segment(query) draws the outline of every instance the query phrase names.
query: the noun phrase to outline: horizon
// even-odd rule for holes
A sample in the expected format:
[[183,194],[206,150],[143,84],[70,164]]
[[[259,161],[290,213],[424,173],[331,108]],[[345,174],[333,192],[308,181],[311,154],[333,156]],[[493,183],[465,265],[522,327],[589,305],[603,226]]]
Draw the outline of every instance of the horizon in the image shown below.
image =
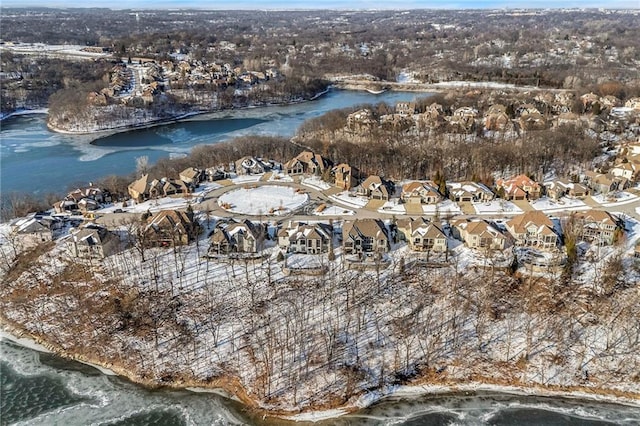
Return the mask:
[[34,8],[67,9],[80,10],[84,9],[135,10],[190,10],[213,11],[255,10],[266,11],[318,11],[323,10],[346,11],[371,11],[396,10],[400,11],[417,10],[565,10],[588,10],[592,9],[609,10],[640,10],[640,0],[614,0],[609,2],[572,0],[566,1],[538,0],[528,1],[484,0],[480,1],[462,0],[451,0],[443,4],[435,1],[413,0],[401,1],[395,0],[383,2],[368,0],[360,0],[349,3],[347,8],[343,2],[336,0],[322,0],[311,4],[307,1],[297,0],[283,0],[275,2],[269,0],[237,1],[223,0],[212,4],[191,0],[139,0],[127,3],[127,7],[114,7],[112,2],[104,0],[87,0],[81,8],[64,0],[42,0],[26,1],[10,0],[3,2],[2,9],[9,8],[29,9]]

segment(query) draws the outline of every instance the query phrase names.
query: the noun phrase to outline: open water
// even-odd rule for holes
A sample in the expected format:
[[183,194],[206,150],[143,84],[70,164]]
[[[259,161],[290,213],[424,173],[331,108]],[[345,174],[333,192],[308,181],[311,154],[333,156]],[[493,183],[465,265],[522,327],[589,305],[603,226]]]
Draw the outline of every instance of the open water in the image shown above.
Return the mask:
[[15,116],[0,123],[0,191],[7,193],[17,191],[35,194],[62,193],[70,189],[111,174],[126,175],[135,170],[136,157],[147,156],[152,163],[163,157],[186,155],[195,145],[216,143],[238,136],[254,134],[291,137],[305,120],[322,115],[328,111],[363,104],[385,102],[392,105],[399,101],[407,101],[430,95],[404,92],[388,92],[378,95],[361,92],[334,90],[314,101],[285,106],[277,106],[225,111],[196,117],[189,121],[103,136],[97,135],[69,135],[51,132],[46,128],[46,115],[35,115]]
[[[0,343],[0,424],[81,426],[88,425],[114,426],[175,425],[259,425],[265,423],[244,410],[241,404],[214,394],[171,390],[150,390],[115,376],[108,376],[89,366],[25,348],[3,339]],[[354,414],[317,423],[322,426],[373,425],[457,425],[464,426],[487,425],[567,425],[640,425],[640,408],[568,399],[535,397],[491,392],[480,392],[403,398],[390,398]],[[284,423],[277,420],[269,420],[268,425]]]

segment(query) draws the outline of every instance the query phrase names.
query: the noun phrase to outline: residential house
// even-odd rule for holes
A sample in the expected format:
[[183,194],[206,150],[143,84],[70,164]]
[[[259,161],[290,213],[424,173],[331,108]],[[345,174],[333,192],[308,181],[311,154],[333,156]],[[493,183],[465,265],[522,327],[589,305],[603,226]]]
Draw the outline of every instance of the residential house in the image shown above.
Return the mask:
[[454,237],[464,242],[466,247],[474,249],[493,250],[503,250],[509,245],[507,237],[498,229],[485,221],[473,221],[462,219],[453,223],[452,233]]
[[77,204],[79,210],[84,213],[97,210],[101,207],[100,206],[97,201],[94,200],[89,198],[82,198]]
[[425,182],[413,181],[415,182],[410,182],[402,186],[401,199],[404,203],[411,204],[435,204],[442,201],[443,197],[438,190],[437,185],[431,181]]
[[628,161],[626,162],[621,162],[612,167],[610,171],[611,175],[630,181],[636,181],[640,176],[640,165]]
[[388,201],[395,191],[395,185],[391,182],[379,176],[371,175],[363,182],[355,188],[357,194],[367,197],[374,200],[384,200]]
[[390,248],[390,242],[386,227],[382,221],[374,219],[360,219],[352,221],[345,221],[342,232],[343,238],[343,248],[345,254],[382,253],[388,252]]
[[268,172],[272,170],[273,166],[269,161],[265,161],[261,158],[249,156],[245,156],[235,162],[235,171],[237,175],[245,175],[260,174]]
[[502,190],[504,193],[504,198],[507,200],[534,200],[539,198],[541,194],[541,188],[539,184],[523,174],[507,179],[498,179],[496,182],[496,187],[498,191]]
[[634,109],[635,110],[640,111],[640,97],[636,97],[634,98],[628,99],[625,103],[625,107],[628,108]]
[[414,102],[397,102],[395,108],[395,110],[396,114],[407,115],[411,115],[415,114],[416,110],[416,103]]
[[517,246],[521,246],[532,247],[545,250],[551,250],[556,248],[559,240],[554,228],[553,222],[541,211],[529,211],[514,217],[506,222],[506,228],[513,237]]
[[506,112],[506,106],[499,104],[494,104],[488,109],[484,116],[484,125],[485,129],[495,131],[499,131],[507,129],[511,123],[510,119]]
[[196,238],[198,229],[197,223],[193,219],[193,214],[175,210],[162,210],[148,218],[146,226],[143,232],[143,240],[146,246],[166,247],[170,246],[187,245]]
[[239,222],[232,220],[230,222],[219,224],[210,236],[210,244],[208,252],[209,256],[226,255],[234,253],[256,253],[262,249],[262,244],[266,237],[266,227],[262,224],[253,222],[246,220]]
[[591,171],[585,171],[585,183],[596,193],[606,194],[613,191],[626,189],[629,185],[629,181],[620,177],[615,177],[610,174],[604,174]]
[[546,182],[542,185],[545,187],[546,195],[550,198],[557,200],[563,197],[576,198],[583,198],[588,195],[589,191],[587,186],[577,183],[573,183],[566,179],[557,179],[557,180]]
[[165,177],[159,180],[155,179],[149,185],[148,193],[150,198],[168,197],[169,196],[181,194],[187,194],[191,192],[189,188],[182,180],[176,179],[171,179]]
[[278,233],[278,244],[280,248],[292,253],[315,254],[319,254],[328,252],[332,243],[332,226],[323,223],[307,224],[300,222],[289,222],[287,226],[282,228]]
[[368,109],[363,109],[354,112],[348,115],[346,120],[346,124],[347,130],[354,132],[360,132],[369,130],[378,124],[377,120],[375,120],[372,111]]
[[451,200],[458,202],[487,202],[492,200],[495,198],[495,194],[487,187],[484,184],[471,181],[466,181],[464,182],[448,182],[446,186],[447,186]]
[[128,186],[128,193],[132,199],[138,202],[142,202],[150,198],[150,194],[149,191],[151,182],[148,174],[145,174]]
[[13,232],[19,235],[29,235],[34,237],[37,241],[42,242],[52,241],[53,237],[53,224],[52,220],[40,218],[34,216],[30,216],[15,221],[11,226]]
[[354,187],[358,185],[360,178],[360,173],[358,169],[349,165],[345,163],[342,163],[332,169],[334,175],[335,181],[335,186],[344,190],[349,190]]
[[66,242],[68,249],[74,257],[86,259],[102,259],[115,253],[120,249],[120,240],[117,235],[107,230],[106,228],[93,225],[89,225],[79,229],[71,229],[70,234]]
[[599,245],[612,245],[616,236],[616,230],[621,228],[619,224],[619,220],[609,213],[602,210],[587,210],[589,211],[577,212],[573,214],[575,230],[576,230],[580,239],[586,241],[593,242]]
[[190,167],[180,172],[179,179],[187,185],[193,188],[197,187],[200,183],[204,181],[206,176],[204,171],[198,168]]
[[284,164],[284,172],[289,175],[313,174],[317,175],[321,175],[332,166],[331,161],[318,154],[316,154],[310,151],[304,151]]
[[223,168],[217,167],[210,167],[205,170],[205,172],[206,180],[210,182],[226,179],[230,176],[229,175]]
[[444,112],[442,105],[434,103],[428,106],[427,106],[424,113],[414,115],[413,117],[416,122],[418,129],[434,129],[439,127],[445,123]]
[[53,206],[54,209],[56,213],[58,213],[73,212],[78,210],[78,206],[77,202],[72,199],[63,199],[63,200],[56,202]]
[[450,124],[454,126],[457,129],[464,132],[469,132],[473,129],[478,112],[476,109],[469,107],[462,107],[455,110],[452,115],[449,119]]
[[518,108],[517,113],[518,113],[518,117],[517,121],[521,129],[526,130],[542,130],[546,128],[547,124],[546,120],[543,116],[538,109],[531,105],[523,105],[522,107]]
[[409,246],[413,251],[426,252],[447,252],[447,237],[442,228],[434,223],[430,222],[423,218],[415,219],[402,219],[397,222],[397,228],[398,234]]

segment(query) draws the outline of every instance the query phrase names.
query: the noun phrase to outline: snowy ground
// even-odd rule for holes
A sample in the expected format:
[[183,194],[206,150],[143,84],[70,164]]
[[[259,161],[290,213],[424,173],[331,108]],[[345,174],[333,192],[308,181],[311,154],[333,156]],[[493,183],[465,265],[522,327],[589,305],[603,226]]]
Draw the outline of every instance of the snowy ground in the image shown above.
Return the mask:
[[580,200],[563,197],[556,201],[546,197],[541,198],[530,202],[531,206],[536,210],[541,210],[547,213],[567,211],[586,210],[590,209],[590,207]]
[[613,206],[625,204],[637,201],[639,197],[635,195],[628,192],[615,192],[604,195],[605,194],[599,194],[592,197],[595,201],[601,204],[606,207],[613,207]]
[[179,195],[149,200],[140,203],[130,200],[125,203],[115,203],[104,207],[96,211],[97,214],[114,213],[117,209],[125,213],[144,213],[149,211],[153,213],[163,210],[168,210],[185,209],[188,205],[200,203],[207,194],[213,190],[222,186],[214,182],[207,183],[202,183],[192,194]]
[[321,211],[314,211],[314,215],[321,216],[338,216],[342,215],[347,216],[355,215],[355,212],[353,210],[347,209],[337,206],[331,206],[325,208]]
[[317,176],[312,176],[310,177],[306,177],[301,180],[301,184],[311,187],[318,190],[326,190],[332,188],[332,185],[331,185],[323,180]]
[[522,213],[522,210],[513,203],[509,201],[501,200],[493,200],[489,202],[472,203],[477,214],[495,215],[498,214],[517,214]]
[[356,208],[363,208],[369,202],[368,198],[360,196],[356,196],[348,191],[345,191],[329,196],[329,198],[340,203]]
[[235,213],[251,215],[280,215],[288,213],[300,207],[308,202],[309,198],[308,194],[302,193],[291,187],[266,185],[253,188],[242,188],[226,193],[219,197],[218,204],[226,210]]

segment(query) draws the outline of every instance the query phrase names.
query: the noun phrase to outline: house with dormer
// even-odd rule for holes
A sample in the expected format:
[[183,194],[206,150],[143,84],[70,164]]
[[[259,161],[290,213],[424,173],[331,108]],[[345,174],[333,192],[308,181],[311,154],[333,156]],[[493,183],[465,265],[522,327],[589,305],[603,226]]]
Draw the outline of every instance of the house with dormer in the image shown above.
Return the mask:
[[318,154],[316,154],[311,151],[304,151],[283,165],[283,170],[287,175],[300,175],[305,174],[322,175],[326,170],[330,169],[332,165],[331,161]]
[[355,188],[356,194],[367,197],[373,200],[383,200],[388,201],[395,191],[395,187],[394,183],[379,176],[375,175],[371,175],[364,181],[360,185]]
[[452,233],[455,238],[464,242],[465,246],[472,249],[491,250],[503,250],[509,246],[508,239],[498,228],[482,220],[478,221],[474,221],[466,219],[456,220],[452,225]]
[[551,250],[556,249],[559,239],[555,231],[553,222],[542,211],[529,211],[514,217],[506,222],[506,228],[513,238],[516,246],[530,247],[545,250]]
[[558,179],[543,184],[547,196],[552,199],[557,200],[563,197],[574,198],[583,198],[588,195],[589,191],[588,187],[582,184],[571,182],[566,179]]
[[495,198],[495,194],[486,186],[484,184],[471,181],[466,181],[464,182],[447,182],[446,186],[448,190],[450,199],[455,202],[487,202],[492,200]]
[[423,218],[414,219],[410,218],[400,220],[396,223],[399,239],[406,241],[411,250],[421,252],[447,252],[447,237],[440,226]]
[[423,182],[421,181],[416,181],[410,182],[402,186],[402,190],[400,198],[404,203],[411,204],[436,204],[442,201],[443,197],[438,190],[437,186],[434,182],[428,181]]
[[271,162],[263,160],[262,158],[250,156],[246,156],[241,158],[234,163],[235,167],[235,171],[237,175],[247,175],[260,174],[268,172],[273,169],[273,165]]
[[596,210],[592,210],[577,212],[573,214],[574,224],[574,228],[577,232],[578,238],[582,240],[594,243],[598,245],[612,245],[615,241],[616,233],[621,231],[622,227],[618,218],[607,212],[602,210]]
[[230,220],[229,222],[225,222],[218,224],[209,239],[210,245],[208,251],[209,256],[227,255],[235,253],[244,253],[249,254],[256,253],[262,249],[266,236],[266,227],[262,224],[253,222],[248,220],[240,221]]
[[181,245],[186,245],[195,240],[198,232],[198,227],[191,213],[175,210],[162,210],[148,217],[143,232],[143,240],[146,246],[153,247],[171,247]]
[[319,254],[328,252],[332,243],[332,228],[330,225],[323,223],[307,224],[302,222],[290,222],[278,232],[278,244],[280,248],[290,253],[315,254]]
[[507,179],[498,179],[496,182],[496,190],[503,193],[503,198],[510,201],[513,200],[535,200],[541,197],[541,186],[532,179],[525,175],[521,174]]
[[204,181],[206,177],[204,170],[198,168],[190,167],[179,173],[179,179],[187,185],[193,188],[198,187],[200,183]]
[[93,225],[89,225],[79,229],[71,229],[66,240],[66,245],[72,256],[84,259],[102,259],[116,253],[120,247],[120,240],[118,236],[103,227]]
[[384,253],[387,253],[390,249],[390,242],[386,226],[382,221],[375,219],[359,219],[352,221],[345,221],[342,231],[343,245],[344,254]]
[[334,177],[334,182],[335,186],[343,190],[349,190],[357,186],[360,181],[360,173],[358,169],[349,165],[345,163],[341,163],[333,168],[332,170]]

